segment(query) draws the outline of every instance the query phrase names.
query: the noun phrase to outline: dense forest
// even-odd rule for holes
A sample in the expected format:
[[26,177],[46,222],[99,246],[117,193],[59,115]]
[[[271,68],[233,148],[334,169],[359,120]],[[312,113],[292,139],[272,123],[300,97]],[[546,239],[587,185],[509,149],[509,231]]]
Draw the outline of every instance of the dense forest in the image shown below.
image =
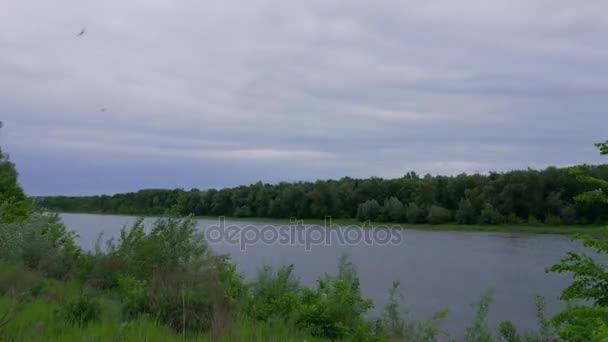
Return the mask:
[[277,218],[322,218],[329,216],[336,218],[355,218],[364,221],[437,224],[451,222],[463,224],[518,224],[522,223],[539,224],[590,224],[608,222],[608,213],[598,204],[580,203],[573,200],[576,195],[593,189],[593,185],[582,182],[577,176],[577,172],[608,181],[608,165],[582,165],[571,168],[550,167],[543,170],[529,169],[498,173],[446,176],[418,175],[412,171],[397,179],[370,178],[366,179],[343,178],[338,180],[271,184],[258,183],[233,188],[200,190],[176,190],[149,189],[136,192],[112,195],[67,197],[63,196],[39,197],[35,200],[43,206],[56,211],[148,215],[164,214],[170,209],[182,214],[192,214],[200,216],[268,217]]

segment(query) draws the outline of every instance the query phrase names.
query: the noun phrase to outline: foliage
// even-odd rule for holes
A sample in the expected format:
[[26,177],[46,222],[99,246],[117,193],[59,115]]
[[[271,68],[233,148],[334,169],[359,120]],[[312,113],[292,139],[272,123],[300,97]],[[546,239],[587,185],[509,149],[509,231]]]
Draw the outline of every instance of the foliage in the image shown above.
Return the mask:
[[101,315],[101,307],[98,301],[86,295],[81,295],[66,303],[65,306],[58,311],[59,314],[67,323],[77,325],[82,327],[87,325],[92,322],[99,320]]
[[486,224],[496,224],[503,223],[504,219],[502,215],[489,203],[487,203],[484,208],[481,212],[480,218],[480,222]]
[[489,307],[492,301],[493,295],[493,291],[488,291],[481,296],[478,301],[477,301],[471,305],[476,310],[474,319],[470,326],[465,329],[465,341],[470,342],[492,342],[492,334],[486,323],[487,316],[489,312]]
[[66,278],[74,267],[79,254],[75,241],[75,235],[67,230],[56,214],[35,211],[27,218],[19,222],[0,224],[0,260],[23,262],[28,268],[41,270],[44,274],[57,278]]
[[379,201],[373,200],[369,200],[359,205],[357,212],[357,219],[361,221],[371,221],[376,220],[379,216],[381,212],[382,208],[378,202]]
[[413,224],[425,222],[427,213],[424,209],[419,207],[416,203],[410,203],[407,208],[406,213],[408,223]]
[[342,339],[363,341],[374,339],[375,335],[374,325],[363,316],[373,305],[371,300],[362,297],[359,286],[359,280],[354,266],[344,255],[339,262],[339,271],[337,276],[333,277],[327,274],[319,279],[315,288],[303,288],[301,292],[301,312],[297,313],[296,321],[298,326],[310,332],[314,335],[331,339]]
[[384,201],[383,211],[385,220],[395,222],[403,222],[406,218],[406,210],[404,206],[398,198],[394,197],[390,197]]
[[[31,208],[31,203],[26,197],[22,189],[17,180],[18,176],[15,166],[10,160],[8,155],[6,154],[0,148],[0,222],[9,223],[17,222],[21,221],[27,217]],[[0,123],[0,129],[2,126],[1,121]]]
[[446,223],[450,221],[451,219],[451,212],[445,208],[436,205],[432,205],[430,209],[427,217],[427,221],[432,224],[437,224]]
[[461,224],[471,224],[475,223],[476,218],[476,214],[472,204],[470,200],[466,198],[462,198],[459,203],[458,209],[455,216],[457,222]]
[[156,318],[164,324],[178,332],[209,331],[212,327],[214,320],[220,312],[229,311],[229,302],[222,292],[221,283],[213,279],[209,279],[206,274],[181,269],[174,272],[166,271],[154,276],[148,285],[122,292],[128,293],[124,300],[123,314],[126,319],[135,319],[140,315],[148,315]]
[[237,217],[250,217],[254,216],[254,214],[248,205],[243,205],[243,206],[236,208],[234,212],[234,216]]
[[[572,274],[573,282],[561,293],[561,299],[568,301],[582,301],[588,305],[581,304],[569,307],[554,316],[551,321],[556,327],[561,338],[567,341],[589,341],[602,334],[603,328],[608,322],[608,270],[605,264],[597,261],[589,255],[569,252],[560,262],[550,267],[547,271],[561,273],[568,273]],[[581,203],[604,205],[608,203],[608,196],[604,195],[608,187],[608,182],[588,175],[579,167],[574,167],[569,170],[574,175],[582,182],[598,187],[576,196],[576,200]],[[580,235],[576,237],[582,241],[584,246],[594,249],[600,255],[608,253],[608,226],[598,236]],[[602,154],[607,154],[606,143],[597,144]]]
[[159,321],[177,331],[209,331],[217,320],[232,315],[234,307],[244,293],[244,284],[232,265],[222,256],[217,256],[211,252],[201,234],[196,231],[194,222],[191,217],[181,218],[168,217],[158,219],[150,229],[146,229],[143,219],[139,219],[129,228],[122,228],[119,241],[109,241],[107,251],[97,251],[82,258],[80,279],[92,286],[102,289],[119,289],[124,303],[123,316],[131,320],[143,315],[155,316]]
[[521,337],[517,331],[517,329],[514,324],[510,321],[503,321],[499,324],[498,328],[499,334],[504,341],[507,342],[519,342],[521,341]]
[[259,320],[266,321],[272,318],[283,318],[290,317],[294,311],[298,311],[300,303],[299,293],[300,289],[299,281],[294,276],[293,272],[294,268],[293,265],[284,266],[279,268],[275,271],[270,266],[266,265],[258,270],[257,275],[252,287],[252,295],[246,308],[248,315],[254,319]]
[[[584,224],[608,221],[608,213],[596,203],[587,201],[575,202],[574,198],[577,194],[597,189],[598,185],[582,182],[568,169],[550,167],[543,170],[518,170],[502,173],[492,172],[486,175],[477,174],[450,176],[420,176],[412,172],[395,179],[368,178],[360,179],[345,177],[338,180],[270,184],[260,183],[218,190],[145,189],[137,192],[112,195],[67,197],[61,196],[35,198],[36,202],[51,209],[60,211],[152,215],[165,214],[168,208],[176,207],[179,214],[203,216],[252,216],[282,218],[315,218],[322,219],[326,216],[337,218],[357,218],[364,221],[383,219],[396,222],[426,223],[427,209],[434,205],[445,208],[460,222],[469,224],[501,221],[495,213],[508,217],[510,222],[526,221],[530,215],[543,221],[548,214],[559,216],[565,224]],[[608,181],[608,165],[581,165],[576,168],[587,177]],[[411,215],[401,215],[397,201],[407,205]],[[486,211],[486,215],[480,219],[487,204],[496,210]],[[414,214],[412,208],[422,209],[426,212]]]
[[275,271],[268,266],[259,269],[256,279],[251,289],[251,295],[246,310],[247,315],[254,319],[267,322],[276,319],[292,322],[300,329],[319,337],[334,339],[369,340],[375,338],[374,324],[363,316],[372,306],[371,300],[362,297],[359,287],[359,281],[355,268],[346,256],[341,256],[339,263],[339,272],[337,276],[331,276],[327,274],[319,278],[315,287],[302,287],[293,275],[293,265],[281,267]]
[[547,214],[545,218],[544,223],[548,225],[555,226],[559,226],[563,224],[563,223],[560,217],[553,214]]

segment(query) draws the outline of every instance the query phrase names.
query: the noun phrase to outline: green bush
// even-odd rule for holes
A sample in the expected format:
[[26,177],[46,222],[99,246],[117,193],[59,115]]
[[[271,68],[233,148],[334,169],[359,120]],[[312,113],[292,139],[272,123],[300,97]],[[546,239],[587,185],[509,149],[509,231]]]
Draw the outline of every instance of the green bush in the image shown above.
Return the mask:
[[456,221],[460,224],[471,224],[475,222],[476,218],[476,214],[474,209],[469,199],[462,198],[459,203],[459,207],[456,213],[455,217]]
[[390,197],[384,201],[383,211],[383,215],[388,221],[397,222],[403,222],[406,218],[406,210],[403,204],[395,197]]
[[503,321],[498,325],[499,334],[503,340],[503,341],[508,342],[520,342],[522,337],[518,334],[517,329],[514,324],[510,321]]
[[561,209],[560,216],[561,219],[564,224],[574,224],[577,222],[576,213],[576,209],[572,206],[565,206],[565,207]]
[[524,220],[513,213],[511,213],[504,218],[504,222],[510,224],[518,224],[516,225],[522,224],[525,222]]
[[278,319],[293,324],[300,329],[320,338],[344,340],[373,340],[378,338],[377,326],[365,317],[365,313],[373,306],[371,300],[362,297],[359,286],[359,281],[355,268],[345,255],[339,259],[339,272],[337,276],[324,275],[318,279],[316,286],[312,287],[301,287],[293,275],[293,265],[282,267],[275,271],[267,266],[259,270],[250,292],[251,294],[245,313],[253,319],[266,322]]
[[64,305],[58,312],[63,319],[65,321],[70,324],[77,325],[83,327],[92,322],[98,321],[101,316],[101,306],[98,301],[86,295],[82,295],[73,299]]
[[195,222],[191,216],[181,219],[173,217],[157,219],[149,233],[145,232],[143,218],[137,220],[131,228],[122,228],[118,244],[111,244],[108,254],[120,258],[125,265],[124,273],[134,276],[139,279],[149,279],[158,270],[173,270],[184,265],[202,266],[211,254],[203,235],[196,231]]
[[31,272],[25,271],[22,266],[14,263],[0,262],[0,295],[4,295],[16,297],[19,297],[24,295],[30,293],[36,298],[37,296],[44,286],[45,282],[43,278],[39,275]]
[[533,215],[529,215],[527,222],[527,224],[533,226],[537,226],[541,225],[541,221]]
[[359,281],[356,270],[347,257],[341,256],[339,263],[339,272],[337,276],[333,277],[327,274],[319,279],[315,288],[302,288],[301,310],[297,315],[297,323],[300,328],[310,332],[315,336],[332,339],[359,340],[357,341],[372,340],[376,337],[375,325],[366,319],[364,315],[373,305],[371,300],[362,297],[359,286]]
[[433,205],[430,209],[427,217],[427,221],[432,224],[438,224],[450,222],[452,218],[452,216],[451,212],[447,209],[439,206]]
[[117,288],[119,284],[119,279],[125,272],[127,265],[124,259],[114,254],[94,254],[96,255],[85,254],[80,258],[79,262],[78,279],[89,286],[101,290],[111,290]]
[[382,209],[379,203],[375,200],[369,200],[359,205],[356,216],[358,220],[363,221],[373,221],[377,219],[381,213]]
[[245,311],[252,318],[258,320],[265,321],[273,317],[277,317],[283,319],[291,317],[291,319],[300,308],[299,294],[301,289],[298,281],[293,274],[293,263],[292,265],[280,267],[275,272],[270,266],[266,265],[259,269],[252,287],[252,295],[247,304]]
[[235,209],[234,214],[235,217],[251,217],[255,215],[253,213],[249,206],[244,205]]
[[489,203],[487,203],[481,213],[480,218],[480,223],[487,224],[495,224],[504,223],[505,219],[504,218],[497,209],[496,209]]
[[487,316],[489,312],[489,308],[493,298],[493,291],[488,291],[481,296],[478,301],[477,301],[471,305],[475,310],[475,316],[473,321],[470,326],[465,329],[465,342],[493,342],[492,334],[486,323]]
[[406,211],[407,221],[411,224],[424,223],[427,216],[427,214],[426,210],[420,207],[415,203],[410,203],[407,208]]
[[218,280],[217,273],[204,274],[196,271],[185,269],[161,272],[153,276],[148,284],[142,286],[139,292],[135,291],[129,293],[123,290],[124,296],[123,316],[128,319],[134,319],[142,315],[154,317],[164,324],[178,332],[190,332],[209,331],[212,327],[217,313],[231,311],[230,303],[223,292],[222,285]]
[[[10,160],[8,155],[6,154],[0,148],[0,223],[11,223],[20,222],[26,219],[29,215],[32,208],[31,202],[26,197],[22,189],[17,180],[18,176],[15,166]],[[0,129],[2,126],[0,121],[0,123]]]
[[552,214],[548,214],[545,218],[544,223],[548,225],[555,226],[561,226],[563,223],[560,217]]
[[4,260],[22,263],[30,269],[38,270],[48,276],[59,279],[66,279],[74,270],[79,253],[75,243],[75,234],[67,230],[56,214],[40,212],[33,212],[27,219],[21,222],[8,224],[0,224],[0,260]]

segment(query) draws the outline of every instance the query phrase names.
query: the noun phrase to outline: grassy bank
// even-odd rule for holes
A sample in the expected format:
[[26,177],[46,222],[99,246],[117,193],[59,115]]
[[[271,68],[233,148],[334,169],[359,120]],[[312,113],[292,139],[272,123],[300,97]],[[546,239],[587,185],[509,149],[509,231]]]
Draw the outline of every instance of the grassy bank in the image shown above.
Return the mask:
[[[83,288],[76,282],[66,282],[49,279],[15,264],[0,263],[0,306],[0,338],[4,341],[157,341],[302,341],[323,341],[306,334],[300,333],[283,321],[256,322],[243,318],[238,318],[222,331],[202,333],[191,333],[181,334],[163,325],[152,317],[143,316],[126,323],[121,317],[121,302],[114,295],[89,288]],[[99,318],[87,324],[69,324],[63,318],[66,304],[85,294],[99,305]]]

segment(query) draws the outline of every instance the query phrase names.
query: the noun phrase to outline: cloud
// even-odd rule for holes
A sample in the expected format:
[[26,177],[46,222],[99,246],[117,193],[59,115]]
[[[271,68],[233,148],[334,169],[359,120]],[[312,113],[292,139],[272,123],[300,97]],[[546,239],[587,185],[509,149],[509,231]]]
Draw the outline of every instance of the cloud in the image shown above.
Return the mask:
[[[0,140],[22,169],[22,181],[28,193],[120,191],[152,186],[201,187],[235,185],[243,182],[312,179],[345,176],[398,176],[410,170],[435,173],[457,173],[601,161],[591,143],[605,138],[608,81],[602,71],[608,66],[608,49],[603,43],[608,24],[602,15],[608,8],[603,1],[590,1],[583,7],[564,1],[496,1],[491,3],[430,1],[313,1],[302,2],[267,0],[209,2],[154,0],[87,2],[68,0],[50,3],[25,0],[4,4],[0,19],[0,116],[5,125]],[[104,182],[73,183],[75,169],[81,177],[97,179],[101,165],[106,165]],[[58,183],[50,187],[39,180],[51,169]],[[82,26],[88,29],[84,36],[76,37]],[[150,177],[137,177],[146,171]]]

